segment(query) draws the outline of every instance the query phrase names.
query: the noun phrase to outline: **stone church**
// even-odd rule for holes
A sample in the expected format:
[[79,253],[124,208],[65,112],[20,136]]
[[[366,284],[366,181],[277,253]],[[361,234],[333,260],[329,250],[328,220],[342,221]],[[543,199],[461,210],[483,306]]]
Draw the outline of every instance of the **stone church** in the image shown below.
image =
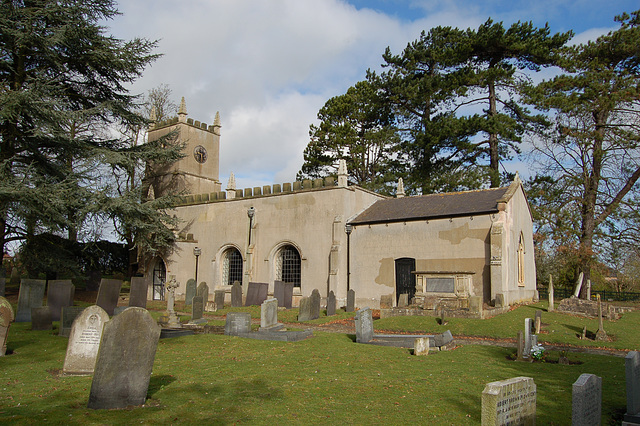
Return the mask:
[[536,284],[531,212],[519,177],[506,187],[476,191],[405,197],[400,181],[396,197],[386,197],[348,183],[348,171],[342,162],[337,177],[238,189],[231,174],[223,191],[219,173],[220,117],[211,126],[188,118],[183,98],[177,117],[167,121],[151,123],[148,135],[150,141],[171,134],[185,144],[185,157],[165,169],[149,169],[150,194],[160,194],[173,186],[188,193],[173,212],[181,219],[174,250],[163,258],[150,259],[144,266],[150,299],[163,299],[165,279],[174,274],[180,285],[175,294],[184,297],[186,282],[191,278],[208,283],[210,290],[230,290],[232,282],[241,281],[245,294],[249,282],[269,283],[270,294],[276,279],[294,284],[294,304],[317,288],[323,299],[333,290],[340,306],[345,306],[348,289],[354,289],[357,307],[379,308],[382,304],[396,306],[402,294],[408,294],[408,300],[430,310],[443,303],[448,307],[466,309],[472,304],[503,307],[532,300],[535,296]]

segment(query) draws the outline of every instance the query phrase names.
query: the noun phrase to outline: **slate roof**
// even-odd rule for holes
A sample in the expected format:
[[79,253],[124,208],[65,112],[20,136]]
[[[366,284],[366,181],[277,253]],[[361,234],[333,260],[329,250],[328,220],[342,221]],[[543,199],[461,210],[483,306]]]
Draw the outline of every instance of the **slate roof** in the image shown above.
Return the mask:
[[484,190],[450,193],[398,198],[391,198],[378,201],[348,223],[355,225],[407,221],[424,219],[485,214],[498,212],[498,202],[510,199],[513,194],[513,187],[503,187]]

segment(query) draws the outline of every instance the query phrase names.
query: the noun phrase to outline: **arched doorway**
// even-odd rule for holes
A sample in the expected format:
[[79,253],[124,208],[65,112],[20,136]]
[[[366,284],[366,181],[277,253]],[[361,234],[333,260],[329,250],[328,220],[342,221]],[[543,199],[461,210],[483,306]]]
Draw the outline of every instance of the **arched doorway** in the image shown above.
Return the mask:
[[164,263],[162,259],[157,259],[153,271],[153,300],[164,300],[164,294],[166,278],[166,268]]
[[416,281],[416,277],[414,273],[415,269],[415,258],[400,258],[395,260],[396,295],[396,303],[397,303],[401,294],[408,294],[409,304],[415,295],[416,287],[415,288]]

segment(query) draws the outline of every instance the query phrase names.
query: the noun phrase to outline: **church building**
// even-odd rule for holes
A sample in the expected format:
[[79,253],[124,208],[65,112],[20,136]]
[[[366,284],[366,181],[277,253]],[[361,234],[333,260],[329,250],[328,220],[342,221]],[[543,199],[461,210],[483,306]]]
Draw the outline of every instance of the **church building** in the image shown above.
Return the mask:
[[207,282],[210,291],[229,290],[235,281],[241,282],[245,295],[249,282],[268,283],[270,295],[277,280],[294,284],[294,304],[317,288],[323,299],[333,290],[340,307],[346,305],[347,290],[355,290],[357,307],[397,306],[403,293],[415,304],[427,309],[436,309],[441,306],[464,310],[473,305],[504,307],[533,300],[536,292],[532,217],[521,180],[517,177],[509,186],[484,190],[417,196],[405,196],[400,181],[396,197],[387,197],[348,183],[348,172],[343,161],[337,177],[238,189],[232,174],[223,192],[219,174],[220,119],[218,114],[212,126],[188,118],[183,98],[177,118],[151,124],[148,135],[150,141],[172,133],[185,145],[185,157],[163,170],[155,169],[148,176],[151,194],[161,194],[170,187],[184,190],[188,193],[172,212],[181,219],[174,250],[165,256],[149,260],[144,267],[150,299],[163,299],[165,279],[174,274],[180,285],[176,291],[177,297],[184,297],[187,279]]

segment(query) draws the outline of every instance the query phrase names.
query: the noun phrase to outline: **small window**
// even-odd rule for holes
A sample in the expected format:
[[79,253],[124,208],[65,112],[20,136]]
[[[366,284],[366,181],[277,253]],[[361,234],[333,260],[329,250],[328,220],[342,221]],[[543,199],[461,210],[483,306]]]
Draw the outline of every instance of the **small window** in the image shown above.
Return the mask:
[[224,252],[223,261],[223,277],[222,282],[227,285],[232,285],[236,281],[242,283],[243,265],[243,261],[241,253],[235,248],[229,248]]

